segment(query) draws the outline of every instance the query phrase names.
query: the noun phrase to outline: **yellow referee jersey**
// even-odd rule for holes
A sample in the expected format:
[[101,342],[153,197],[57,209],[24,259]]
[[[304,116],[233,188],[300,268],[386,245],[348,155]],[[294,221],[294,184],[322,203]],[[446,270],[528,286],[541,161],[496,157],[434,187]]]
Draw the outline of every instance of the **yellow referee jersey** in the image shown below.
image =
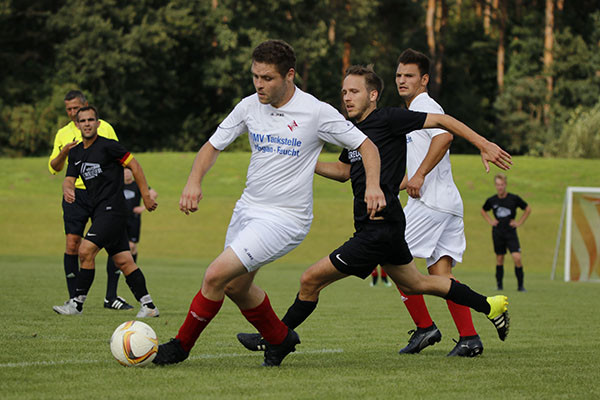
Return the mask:
[[[64,145],[72,142],[75,140],[79,142],[83,139],[80,131],[72,120],[69,124],[58,130],[55,139],[52,153],[49,158],[48,163],[48,168],[51,174],[56,175],[59,171],[54,170],[50,164],[53,159],[57,157]],[[100,124],[98,128],[98,135],[119,141],[112,126],[107,122],[101,119],[100,120]],[[78,189],[86,189],[81,177],[78,177],[74,186]],[[65,168],[68,162],[68,156],[65,162]]]

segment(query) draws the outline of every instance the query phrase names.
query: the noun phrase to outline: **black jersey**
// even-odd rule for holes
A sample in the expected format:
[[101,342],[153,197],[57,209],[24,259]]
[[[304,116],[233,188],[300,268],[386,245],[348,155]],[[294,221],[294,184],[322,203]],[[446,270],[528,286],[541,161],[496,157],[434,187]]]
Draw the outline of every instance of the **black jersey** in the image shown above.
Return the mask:
[[123,168],[132,158],[131,154],[117,141],[99,136],[86,150],[82,142],[69,151],[69,158],[66,176],[76,177],[81,176],[88,192],[93,209],[93,215],[102,212],[109,212],[123,215],[127,215],[127,208],[123,194],[124,186]]
[[133,213],[134,208],[140,205],[141,199],[141,194],[136,182],[134,181],[128,184],[124,184],[124,191],[123,191],[126,204],[130,219],[131,218],[139,218],[140,214]]
[[524,210],[528,204],[518,195],[507,193],[507,196],[503,198],[499,198],[497,194],[487,199],[482,208],[486,211],[492,210],[495,217],[498,221],[498,225],[494,229],[501,231],[508,231],[516,229],[509,225],[511,220],[515,219],[517,207]]
[[[380,186],[385,196],[387,207],[377,215],[383,216],[384,220],[391,221],[403,220],[402,209],[398,197],[400,184],[405,174],[406,166],[406,134],[423,128],[427,113],[415,112],[400,108],[388,107],[374,110],[362,121],[356,125],[378,148],[381,161]],[[344,149],[338,159],[342,162],[351,164],[350,174],[354,196],[354,214],[355,222],[364,223],[370,221],[364,199],[366,184],[366,177],[364,167],[360,153],[356,150],[349,150]]]

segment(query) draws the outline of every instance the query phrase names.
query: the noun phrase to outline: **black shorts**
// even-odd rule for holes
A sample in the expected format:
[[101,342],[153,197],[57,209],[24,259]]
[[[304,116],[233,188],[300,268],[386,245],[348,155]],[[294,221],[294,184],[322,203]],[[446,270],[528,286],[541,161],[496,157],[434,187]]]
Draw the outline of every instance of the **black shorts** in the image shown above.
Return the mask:
[[396,223],[377,223],[358,226],[352,238],[351,238],[328,256],[336,269],[345,274],[357,276],[363,279],[369,276],[377,265],[404,265],[410,263],[413,259],[405,239],[405,222]]
[[65,234],[74,234],[79,236],[83,236],[86,224],[91,217],[92,216],[93,210],[87,191],[83,189],[75,189],[75,201],[72,203],[67,203],[63,198],[62,202],[64,226]]
[[520,244],[518,238],[516,229],[509,231],[502,231],[492,230],[492,236],[495,254],[500,255],[504,255],[508,249],[510,253],[521,252]]
[[141,219],[139,214],[131,215],[127,218],[127,222],[126,226],[127,230],[127,234],[129,241],[135,243],[139,242],[141,227]]
[[110,257],[121,252],[130,250],[126,224],[127,216],[106,212],[98,213],[92,218],[92,224],[85,236],[86,239],[92,242],[100,248],[105,248]]

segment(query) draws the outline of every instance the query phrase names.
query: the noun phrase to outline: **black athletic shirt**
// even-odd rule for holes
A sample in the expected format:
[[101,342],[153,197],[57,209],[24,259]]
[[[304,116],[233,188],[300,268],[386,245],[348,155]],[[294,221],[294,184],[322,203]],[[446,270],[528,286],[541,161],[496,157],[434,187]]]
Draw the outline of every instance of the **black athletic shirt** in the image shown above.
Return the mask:
[[[399,187],[406,171],[406,134],[423,128],[427,113],[409,111],[405,109],[392,107],[387,107],[374,110],[362,121],[356,125],[378,148],[381,161],[380,186],[385,196],[387,207],[377,215],[383,216],[385,221],[394,221],[403,220],[402,209],[398,197]],[[378,222],[369,219],[364,198],[366,186],[366,177],[364,167],[360,153],[356,150],[350,150],[344,149],[339,158],[342,163],[351,164],[350,174],[354,196],[354,220],[359,223]]]
[[128,184],[124,184],[124,191],[123,191],[126,204],[129,216],[129,218],[140,219],[140,214],[133,213],[134,208],[140,205],[141,199],[141,194],[136,182],[134,181]]
[[132,158],[131,154],[117,141],[98,136],[91,146],[84,150],[83,141],[70,150],[66,176],[76,177],[81,176],[84,182],[93,206],[93,215],[103,212],[110,212],[124,215],[128,213],[123,193],[124,187],[123,166],[127,164]]
[[487,199],[482,208],[486,211],[492,210],[495,217],[499,222],[497,226],[492,228],[496,230],[504,232],[516,229],[509,225],[511,219],[515,219],[517,207],[524,210],[528,205],[522,198],[515,194],[507,193],[506,198],[499,198],[497,194]]

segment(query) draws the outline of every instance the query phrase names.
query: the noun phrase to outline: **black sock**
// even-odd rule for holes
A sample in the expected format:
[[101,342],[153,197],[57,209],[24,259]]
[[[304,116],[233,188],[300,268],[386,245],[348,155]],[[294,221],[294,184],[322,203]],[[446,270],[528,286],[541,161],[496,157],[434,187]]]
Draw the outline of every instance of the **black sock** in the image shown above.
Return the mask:
[[70,255],[65,253],[63,262],[69,296],[69,298],[73,298],[75,295],[76,279],[79,272],[79,259],[78,255]]
[[136,263],[137,265],[137,253],[133,254],[132,252],[132,256],[135,264]]
[[372,284],[375,285],[376,285],[378,278],[378,277],[379,276],[376,275],[372,276]]
[[496,268],[496,277],[498,289],[503,287],[503,283],[504,269],[503,265],[497,265]]
[[317,305],[317,301],[303,301],[299,299],[297,294],[294,303],[290,306],[285,315],[282,319],[282,322],[291,329],[294,329],[306,320],[315,309]]
[[120,270],[116,267],[111,256],[109,256],[107,260],[106,268],[107,274],[107,278],[106,299],[111,300],[117,298],[117,290],[118,282],[120,274]]
[[382,282],[387,283],[388,281],[387,277],[382,276]]
[[516,267],[515,265],[515,274],[517,278],[518,284],[518,288],[522,288],[523,286],[524,275],[523,270],[523,266],[519,267]]
[[488,315],[491,309],[486,297],[474,291],[464,284],[457,282],[453,279],[451,279],[451,286],[448,294],[444,297],[446,300],[450,300],[461,305],[467,306],[477,311]]
[[93,282],[95,274],[95,269],[87,269],[81,268],[77,277],[75,293],[73,297],[77,304],[77,308],[80,312],[82,310],[83,304],[86,298],[90,288]]
[[138,268],[127,276],[125,278],[128,285],[133,294],[137,301],[141,301],[141,298],[148,295],[148,291],[146,287],[146,283],[145,278],[140,268]]

